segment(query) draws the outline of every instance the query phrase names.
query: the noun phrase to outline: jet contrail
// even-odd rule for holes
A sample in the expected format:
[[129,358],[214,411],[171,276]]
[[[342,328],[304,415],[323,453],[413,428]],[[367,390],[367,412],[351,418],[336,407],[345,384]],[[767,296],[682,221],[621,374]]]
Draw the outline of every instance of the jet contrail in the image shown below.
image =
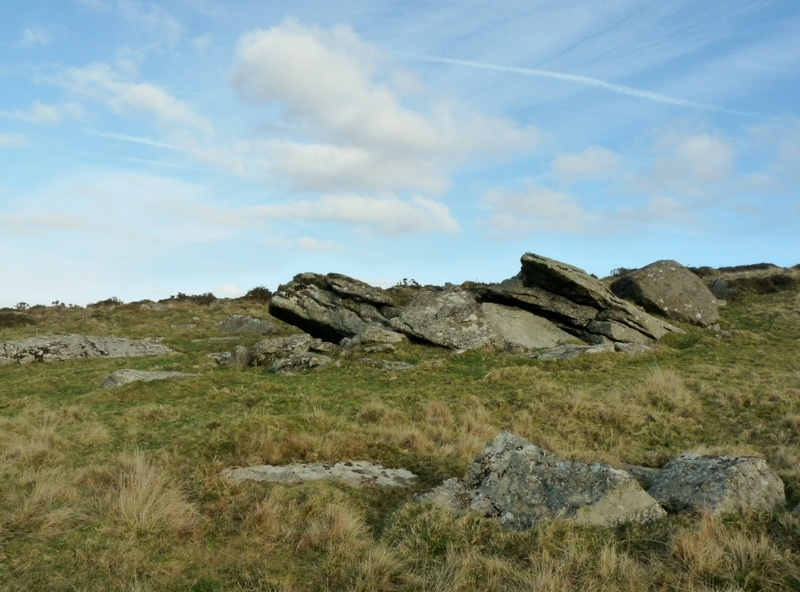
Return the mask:
[[704,103],[682,99],[633,87],[611,83],[598,79],[586,76],[568,74],[549,70],[505,66],[472,61],[437,57],[419,57],[418,59],[425,61],[457,65],[475,68],[485,69],[560,80],[607,91],[652,101],[678,106],[708,110],[724,113],[746,116],[757,116],[757,114],[735,110]]

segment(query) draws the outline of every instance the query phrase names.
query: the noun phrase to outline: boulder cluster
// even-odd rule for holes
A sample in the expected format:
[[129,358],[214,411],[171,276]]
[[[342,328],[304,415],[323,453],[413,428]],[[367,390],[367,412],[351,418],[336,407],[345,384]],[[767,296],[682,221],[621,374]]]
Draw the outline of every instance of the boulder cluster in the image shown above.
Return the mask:
[[[337,344],[362,340],[366,332],[379,330],[404,336],[412,340],[456,350],[484,348],[502,351],[537,351],[566,345],[579,346],[609,344],[651,344],[668,333],[682,331],[667,321],[654,316],[616,294],[598,279],[575,267],[528,252],[521,259],[521,270],[516,276],[497,284],[471,284],[413,288],[407,301],[392,292],[340,274],[303,273],[278,288],[271,300],[269,310],[273,316],[299,328],[315,338]],[[708,302],[701,307],[693,303],[673,307],[672,302],[693,293],[697,286],[693,284],[667,300],[667,307],[651,307],[652,312],[667,314],[673,310],[701,310],[716,306],[716,300],[705,286],[701,286]],[[633,279],[624,294],[635,298],[640,294],[629,287],[641,283]],[[676,319],[697,322],[697,315],[688,314]],[[682,266],[677,272],[683,271],[700,281]],[[678,282],[667,280],[670,287],[678,286]]]
[[600,463],[586,464],[562,458],[510,433],[502,433],[492,439],[469,466],[464,479],[450,479],[418,499],[458,512],[472,510],[497,520],[509,529],[524,530],[544,519],[562,519],[581,524],[612,527],[629,522],[646,523],[677,512],[708,512],[717,514],[750,511],[781,511],[785,509],[784,483],[762,458],[709,455],[683,455],[669,462],[662,468],[628,467],[624,470]]

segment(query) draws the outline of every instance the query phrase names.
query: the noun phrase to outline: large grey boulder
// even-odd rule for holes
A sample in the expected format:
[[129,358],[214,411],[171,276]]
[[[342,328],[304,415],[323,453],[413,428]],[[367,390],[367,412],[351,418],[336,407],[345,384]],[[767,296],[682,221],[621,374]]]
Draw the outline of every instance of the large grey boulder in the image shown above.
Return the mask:
[[144,382],[185,377],[195,377],[199,375],[175,371],[144,371],[132,369],[123,369],[115,372],[105,378],[101,384],[101,388],[106,389],[116,388],[134,382]]
[[59,362],[83,358],[118,358],[163,355],[175,352],[168,347],[152,340],[134,340],[111,337],[97,337],[74,334],[67,335],[39,337],[0,342],[0,363],[14,363],[25,364],[37,362]]
[[653,478],[649,493],[671,512],[688,511],[709,511],[713,513],[739,512],[748,510],[767,511],[783,510],[785,506],[784,484],[774,471],[770,469],[764,459],[752,457],[686,454],[668,462]]
[[413,299],[391,323],[392,327],[414,339],[457,350],[467,350],[485,348],[506,351],[527,351],[552,347],[566,342],[575,341],[575,337],[563,331],[550,321],[522,309],[489,302],[480,304],[474,294],[460,287],[451,286],[444,289],[425,289],[418,291]]
[[669,332],[681,332],[681,330],[651,315],[616,296],[596,278],[576,267],[532,253],[525,253],[521,259],[521,271],[517,276],[501,283],[483,287],[479,292],[479,297],[482,301],[499,303],[524,309],[550,320],[569,333],[589,343],[617,342],[636,343],[648,343],[661,338]]
[[389,319],[398,313],[391,297],[386,291],[341,274],[326,274],[304,273],[296,276],[287,284],[280,286],[270,301],[269,312],[275,317],[299,328],[313,336],[335,343],[358,334],[371,324],[389,328]]
[[488,302],[481,304],[481,309],[488,323],[499,336],[504,349],[515,351],[535,350],[555,347],[565,343],[576,341],[575,337],[564,331],[547,319],[522,309]]
[[717,322],[719,318],[717,300],[702,279],[678,262],[670,260],[660,260],[640,269],[629,272],[613,282],[610,288],[616,295],[634,302],[653,314],[661,315],[669,319],[706,327]]
[[457,350],[466,350],[486,347],[497,348],[501,345],[497,333],[487,320],[480,305],[471,293],[457,287],[450,287],[443,290],[433,289],[420,290],[398,316],[391,320],[391,327],[414,339]]
[[588,525],[613,526],[628,522],[648,522],[664,516],[665,512],[653,498],[645,492],[629,473],[598,463],[589,465],[564,459],[534,445],[522,438],[508,433],[502,433],[489,442],[480,455],[469,465],[465,479],[461,482],[450,480],[421,499],[458,510],[471,509],[497,520],[506,527],[515,530],[524,530],[545,519],[562,519]]

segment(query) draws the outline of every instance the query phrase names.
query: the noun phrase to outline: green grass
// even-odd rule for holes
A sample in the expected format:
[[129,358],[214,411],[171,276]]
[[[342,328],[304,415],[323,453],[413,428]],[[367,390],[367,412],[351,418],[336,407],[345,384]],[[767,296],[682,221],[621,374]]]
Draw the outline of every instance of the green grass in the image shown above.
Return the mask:
[[[607,530],[548,523],[523,533],[507,533],[491,521],[411,503],[414,494],[463,474],[468,463],[497,432],[507,429],[555,452],[578,460],[658,466],[684,451],[762,454],[785,482],[790,509],[800,502],[800,366],[797,362],[800,299],[795,291],[739,298],[721,310],[721,328],[734,336],[721,339],[712,331],[688,327],[685,335],[670,335],[656,352],[640,357],[606,354],[560,362],[544,362],[482,351],[453,356],[439,349],[407,343],[392,357],[417,364],[410,372],[386,372],[344,357],[339,365],[297,376],[278,376],[262,370],[208,366],[205,355],[258,341],[254,334],[222,342],[214,324],[233,312],[267,317],[264,304],[238,300],[207,307],[186,301],[155,311],[129,305],[87,309],[58,307],[28,310],[35,323],[0,328],[0,340],[63,333],[162,339],[179,354],[126,360],[81,360],[59,364],[0,367],[0,590],[13,590],[771,590],[800,589],[800,517],[787,514],[665,519],[654,524]],[[362,459],[410,470],[421,478],[413,491],[356,490],[333,482],[298,485],[230,484],[218,477],[223,468],[255,464]],[[127,385],[114,390],[99,389],[103,378],[119,368],[197,372],[199,377]],[[275,320],[283,335],[295,331]]]

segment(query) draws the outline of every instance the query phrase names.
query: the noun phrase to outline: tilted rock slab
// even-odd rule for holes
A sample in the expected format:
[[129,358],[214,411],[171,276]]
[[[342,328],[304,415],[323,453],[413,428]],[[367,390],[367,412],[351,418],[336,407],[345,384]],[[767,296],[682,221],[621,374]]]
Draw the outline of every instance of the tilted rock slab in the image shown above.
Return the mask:
[[493,327],[487,320],[479,304],[472,294],[459,288],[455,287],[442,290],[424,289],[419,291],[398,317],[391,320],[391,327],[414,339],[457,350],[467,350],[488,347],[496,348],[500,346],[499,337]]
[[116,388],[134,382],[144,382],[185,377],[195,377],[200,375],[174,371],[144,371],[132,369],[125,369],[117,371],[105,378],[101,384],[101,388],[106,389]]
[[118,358],[163,355],[176,352],[167,346],[148,340],[133,340],[111,337],[95,337],[76,334],[39,337],[10,341],[0,342],[0,362],[25,364],[37,362],[49,363],[84,358]]
[[668,462],[653,478],[648,492],[670,512],[691,511],[709,511],[713,513],[726,513],[750,510],[765,511],[784,510],[785,504],[784,483],[767,464],[765,460],[757,457],[747,457],[687,454]]
[[280,466],[266,465],[227,470],[222,472],[223,477],[235,483],[250,481],[281,483],[298,483],[328,479],[336,480],[351,486],[406,487],[412,485],[416,479],[416,475],[404,469],[389,469],[364,461],[353,461],[351,462],[295,464]]
[[618,296],[632,301],[652,313],[661,315],[669,319],[706,327],[715,323],[719,320],[717,300],[703,280],[678,262],[670,260],[661,260],[626,274],[612,283],[610,287],[611,291]]
[[629,473],[598,463],[590,465],[563,459],[532,444],[523,438],[507,433],[502,433],[489,442],[480,455],[469,465],[465,479],[461,482],[450,480],[421,499],[458,510],[471,509],[496,519],[509,529],[524,530],[545,519],[563,519],[586,525],[614,526],[626,522],[647,522],[660,518],[666,514],[655,499],[646,493]]
[[669,332],[682,332],[682,330],[652,316],[615,295],[597,279],[576,267],[531,253],[527,253],[521,257],[521,271],[517,276],[498,284],[487,286],[480,290],[479,296],[482,300],[519,307],[549,319],[568,332],[590,343],[614,342],[647,343],[661,338]]
[[573,336],[563,331],[548,320],[521,309],[493,303],[480,304],[472,293],[459,287],[450,287],[443,290],[421,289],[399,315],[391,320],[392,327],[414,339],[457,350],[466,350],[486,348],[504,351],[519,350],[523,351],[553,347],[559,344],[576,340]]
[[275,317],[297,327],[313,336],[337,344],[343,339],[359,334],[369,325],[389,326],[389,319],[399,313],[392,298],[386,291],[341,274],[326,274],[304,273],[294,277],[292,281],[279,287],[270,301],[269,312]]

